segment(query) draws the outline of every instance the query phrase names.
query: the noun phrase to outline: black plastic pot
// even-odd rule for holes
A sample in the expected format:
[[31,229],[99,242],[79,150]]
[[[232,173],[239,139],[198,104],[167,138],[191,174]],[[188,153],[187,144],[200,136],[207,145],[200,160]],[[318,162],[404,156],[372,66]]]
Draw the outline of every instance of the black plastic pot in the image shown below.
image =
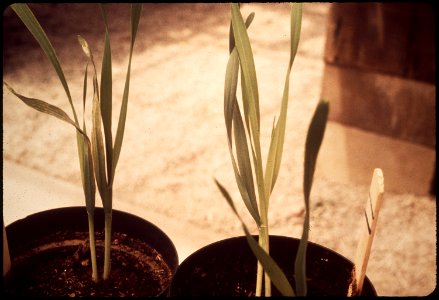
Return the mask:
[[[257,261],[244,236],[222,240],[203,247],[185,259],[180,265],[174,277],[170,290],[170,296],[254,296]],[[308,296],[346,296],[350,282],[353,264],[350,260],[327,248],[310,242],[307,248],[307,262]],[[270,254],[285,273],[293,288],[295,287],[294,278],[294,261],[299,243],[299,239],[282,236],[270,235]],[[366,277],[363,287],[362,296],[376,296],[376,292],[370,280]],[[272,285],[272,292],[274,296],[280,295],[279,291]]]
[[[88,238],[88,226],[87,215],[85,207],[64,207],[45,211],[33,214],[23,219],[15,221],[6,227],[6,231],[12,263],[12,268],[14,268],[14,261],[18,258],[22,259],[23,254],[29,252],[29,249],[36,249],[40,240],[44,240],[47,236],[56,235],[65,230],[86,233]],[[130,238],[138,239],[145,243],[159,253],[169,268],[173,277],[178,267],[178,255],[175,246],[169,237],[159,228],[146,220],[131,214],[113,209],[112,216],[112,235],[117,234],[127,235]],[[95,223],[95,232],[103,232],[104,222],[104,213],[102,208],[96,208],[94,217]],[[168,284],[159,292],[155,296],[162,296],[168,293],[172,276]]]

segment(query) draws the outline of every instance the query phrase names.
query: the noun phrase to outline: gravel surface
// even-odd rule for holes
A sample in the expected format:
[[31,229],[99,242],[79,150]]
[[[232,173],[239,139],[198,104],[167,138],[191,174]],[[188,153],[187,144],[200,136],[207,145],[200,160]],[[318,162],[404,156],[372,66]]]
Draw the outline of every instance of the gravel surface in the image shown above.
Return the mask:
[[[229,6],[225,4],[145,4],[134,52],[131,79],[130,99],[124,143],[115,179],[114,201],[126,201],[136,205],[140,211],[151,210],[214,232],[220,232],[231,236],[243,234],[240,225],[214,184],[214,177],[228,188],[240,213],[250,227],[254,228],[249,215],[240,200],[228,152],[223,113],[224,76],[228,55]],[[406,194],[386,193],[367,273],[379,295],[418,296],[430,294],[436,287],[436,198]],[[300,237],[303,221],[302,170],[304,145],[306,130],[319,97],[322,76],[326,18],[330,3],[307,3],[304,7],[302,30],[298,54],[294,63],[290,89],[290,99],[284,156],[278,181],[272,197],[269,216],[272,233]],[[51,176],[80,186],[80,179],[74,130],[68,125],[28,108],[8,92],[3,91],[3,159],[38,170]],[[243,4],[242,11],[245,16],[254,11],[256,15],[249,32],[255,58],[261,103],[262,144],[264,156],[267,150],[273,118],[278,114],[289,53],[289,9],[287,4]],[[76,35],[80,34],[89,42],[98,63],[102,59],[103,27],[98,6],[87,4],[32,4],[34,10],[53,43],[65,72],[76,106],[80,108],[85,60],[76,41]],[[310,239],[353,259],[368,187],[338,182],[331,177],[316,174],[312,194]],[[58,79],[36,43],[20,23],[14,13],[9,9],[4,12],[3,79],[24,95],[45,100],[70,112],[70,107]],[[118,109],[122,93],[127,63],[129,40],[129,10],[127,5],[112,4],[108,6],[114,63],[113,106]]]

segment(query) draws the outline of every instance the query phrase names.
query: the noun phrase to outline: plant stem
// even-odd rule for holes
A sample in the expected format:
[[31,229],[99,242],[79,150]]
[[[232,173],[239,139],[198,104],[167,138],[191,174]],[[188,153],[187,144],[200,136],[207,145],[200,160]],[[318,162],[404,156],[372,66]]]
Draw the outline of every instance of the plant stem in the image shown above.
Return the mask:
[[[271,282],[270,278],[266,272],[264,272],[262,265],[258,259],[257,268],[257,275],[256,288],[255,295],[258,296],[262,296],[262,288],[263,278],[265,283],[264,286],[265,290],[264,291],[264,296],[271,296]],[[264,251],[268,254],[269,252],[269,242],[268,227],[265,225],[261,225],[259,228],[259,244]]]
[[[263,224],[260,228],[260,239],[262,243],[261,244],[262,248],[266,251],[267,254],[269,254],[269,241],[268,226]],[[264,276],[265,286],[264,284],[265,290],[265,296],[271,296],[271,282],[270,278],[266,272],[264,270]]]
[[110,210],[110,213],[105,212],[105,240],[104,245],[105,249],[104,258],[104,268],[103,279],[106,280],[109,278],[111,266],[111,262],[110,258],[111,252],[111,232],[112,218],[112,214]]
[[97,265],[96,254],[96,249],[95,244],[96,246],[95,237],[94,222],[94,218],[93,213],[88,212],[88,216],[89,234],[89,244],[91,257],[92,269],[92,278],[95,283],[99,280],[98,277]]
[[256,287],[255,296],[260,297],[262,294],[262,286],[263,270],[262,265],[258,259],[257,266],[257,272]]

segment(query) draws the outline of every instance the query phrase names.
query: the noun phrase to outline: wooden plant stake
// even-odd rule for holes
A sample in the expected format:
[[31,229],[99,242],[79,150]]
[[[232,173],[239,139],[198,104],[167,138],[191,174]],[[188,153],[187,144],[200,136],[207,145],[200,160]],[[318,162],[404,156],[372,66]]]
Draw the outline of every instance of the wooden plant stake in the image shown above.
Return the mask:
[[384,177],[381,169],[377,168],[374,171],[364,214],[365,218],[363,225],[360,232],[360,237],[356,252],[352,274],[352,281],[349,287],[348,296],[355,296],[361,294],[367,266],[374,237],[379,214],[382,205],[384,193]]

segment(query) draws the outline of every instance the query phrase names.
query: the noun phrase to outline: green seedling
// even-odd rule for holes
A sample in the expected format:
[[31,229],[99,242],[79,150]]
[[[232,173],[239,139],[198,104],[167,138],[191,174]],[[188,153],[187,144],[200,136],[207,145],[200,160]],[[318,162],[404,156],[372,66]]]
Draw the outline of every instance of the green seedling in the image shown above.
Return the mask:
[[[260,118],[258,88],[254,60],[247,30],[255,16],[252,12],[244,23],[238,3],[231,3],[231,23],[229,37],[229,50],[230,54],[226,72],[224,98],[224,114],[230,155],[236,180],[243,202],[257,225],[259,236],[258,242],[254,240],[244,222],[237,212],[229,193],[219,182],[215,181],[221,192],[241,222],[248,241],[251,248],[258,260],[255,296],[271,296],[271,281],[283,295],[295,295],[294,291],[283,272],[269,254],[269,241],[268,212],[270,197],[277,179],[281,163],[285,133],[289,93],[289,81],[292,67],[297,51],[300,37],[302,13],[302,4],[294,3],[291,7],[291,39],[290,56],[278,120],[273,125],[268,155],[264,170],[261,152],[260,131]],[[304,179],[305,216],[302,236],[295,263],[296,291],[297,295],[306,295],[306,280],[305,265],[309,226],[309,199],[317,156],[323,137],[326,125],[329,108],[328,101],[320,100],[308,130],[305,150]],[[236,94],[238,86],[238,80],[239,70],[241,77],[242,102],[239,106]],[[240,114],[242,107],[244,114]]]
[[[103,4],[101,8],[105,29],[105,41],[101,72],[100,87],[97,77],[97,72],[92,53],[86,41],[79,35],[78,40],[87,58],[84,77],[82,107],[83,111],[83,121],[81,127],[67,81],[55,51],[48,37],[28,5],[20,4],[11,4],[11,7],[39,44],[54,68],[63,87],[72,110],[73,119],[61,109],[42,100],[26,97],[16,92],[7,83],[3,82],[7,89],[27,105],[39,111],[55,117],[75,127],[79,161],[86,208],[88,216],[89,236],[92,267],[92,278],[95,282],[99,280],[96,258],[94,218],[96,184],[102,201],[105,215],[105,246],[103,280],[108,279],[111,267],[110,260],[113,185],[116,168],[121,151],[127,112],[132,57],[134,45],[142,8],[142,4],[131,4],[131,35],[128,66],[116,135],[113,144],[112,131],[112,69],[111,50],[106,11]],[[85,116],[88,75],[88,66],[91,62],[93,69],[93,81],[92,124],[91,137],[87,133]],[[101,123],[103,128],[102,134]]]

